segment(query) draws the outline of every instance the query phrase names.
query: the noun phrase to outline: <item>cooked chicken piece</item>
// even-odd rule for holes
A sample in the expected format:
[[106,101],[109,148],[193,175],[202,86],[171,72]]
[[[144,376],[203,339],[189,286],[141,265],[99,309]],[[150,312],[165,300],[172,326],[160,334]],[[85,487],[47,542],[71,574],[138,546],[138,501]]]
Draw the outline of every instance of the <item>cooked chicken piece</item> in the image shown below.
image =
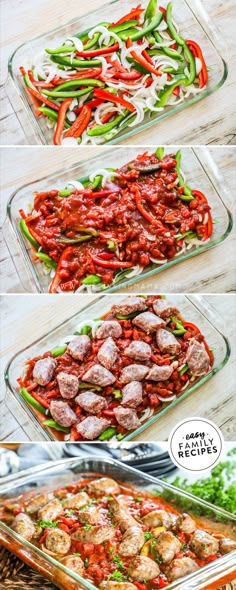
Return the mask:
[[119,380],[120,382],[125,384],[134,381],[142,381],[147,375],[149,371],[149,367],[139,364],[132,364],[123,368],[120,374]]
[[84,506],[88,504],[90,500],[89,495],[85,492],[77,492],[79,493],[70,496],[66,498],[63,502],[63,508],[74,509],[79,509]]
[[46,505],[49,501],[50,500],[54,498],[54,496],[52,492],[44,492],[46,493],[38,494],[31,499],[27,505],[26,510],[28,513],[32,513],[36,512],[41,508]]
[[206,532],[202,530],[197,529],[191,539],[190,543],[190,547],[193,552],[201,559],[206,559],[210,556],[216,554],[219,550],[219,541],[215,538]]
[[178,558],[174,559],[168,568],[167,573],[166,571],[168,578],[172,581],[173,581],[177,579],[190,574],[199,569],[199,567],[197,563],[192,559],[188,557],[184,557],[182,558]]
[[101,515],[99,509],[95,506],[90,506],[85,509],[80,511],[77,515],[77,517],[80,523],[85,524],[98,524],[101,519]]
[[145,540],[144,534],[141,526],[132,526],[127,529],[122,538],[119,548],[119,554],[126,557],[137,555],[144,544]]
[[64,511],[63,507],[59,500],[55,498],[50,501],[38,511],[38,520],[42,520],[47,521],[55,519]]
[[210,360],[203,343],[201,343],[194,339],[192,339],[189,344],[186,356],[186,362],[190,370],[194,376],[199,376],[207,372],[210,364]]
[[134,584],[127,582],[106,581],[105,581],[103,581],[99,586],[100,589],[103,590],[137,590],[137,588]]
[[124,354],[129,357],[135,360],[142,361],[147,361],[149,360],[152,353],[152,350],[150,345],[140,340],[136,340],[131,342],[129,346],[125,349]]
[[107,540],[113,539],[115,532],[113,528],[109,526],[105,525],[101,525],[99,526],[93,526],[88,530],[85,528],[80,528],[75,531],[72,535],[72,539],[78,541],[87,542],[91,542],[95,544],[100,544]]
[[115,315],[117,314],[126,316],[137,311],[142,311],[147,308],[146,304],[145,299],[141,297],[131,296],[127,296],[118,303],[114,304],[111,309],[111,312]]
[[77,376],[63,372],[59,372],[57,376],[57,380],[59,388],[60,393],[63,398],[68,399],[74,398],[77,394],[79,389],[79,380]]
[[37,382],[38,384],[42,386],[46,386],[51,380],[53,376],[55,369],[57,365],[57,361],[54,359],[50,357],[46,357],[37,361],[34,366],[33,373],[33,380]]
[[57,528],[52,528],[47,531],[47,533],[45,541],[45,545],[48,550],[54,553],[62,555],[66,555],[70,549],[71,543],[71,538],[69,534],[62,530]]
[[134,381],[129,383],[122,389],[122,396],[121,405],[125,407],[135,408],[141,404],[142,402],[142,386],[140,382],[138,381]]
[[90,351],[91,347],[91,341],[88,335],[78,335],[68,344],[67,349],[67,350],[72,357],[76,360],[83,361],[86,356]]
[[31,540],[35,532],[35,527],[31,519],[27,514],[23,513],[20,513],[16,515],[12,524],[12,527],[15,532],[19,534],[23,537],[28,540]]
[[177,519],[176,524],[175,523],[176,528],[184,533],[189,534],[193,533],[196,529],[196,524],[194,520],[192,519],[190,515],[186,513],[182,513]]
[[98,479],[97,479],[87,484],[86,488],[90,494],[94,495],[95,497],[97,496],[104,495],[104,493],[108,495],[114,494],[118,494],[120,490],[120,488],[116,481],[110,478],[106,477]]
[[149,334],[154,332],[158,329],[160,328],[164,328],[166,324],[166,322],[151,312],[147,311],[142,313],[141,313],[132,320],[132,323],[140,329]]
[[156,549],[161,558],[164,563],[170,563],[174,559],[175,555],[179,552],[181,548],[181,544],[179,540],[175,536],[172,532],[168,531],[160,533],[157,539],[156,545]]
[[117,338],[121,337],[122,333],[122,328],[119,322],[115,320],[105,320],[96,330],[95,335],[97,339],[103,339],[108,337]]
[[155,578],[159,575],[160,571],[159,567],[158,567],[157,563],[148,557],[142,556],[136,556],[129,565],[129,575],[136,580],[142,582],[151,580]]
[[163,526],[168,529],[169,528],[171,528],[172,521],[171,520],[170,514],[163,510],[154,509],[142,518],[143,523],[150,528],[150,527],[154,527]]
[[69,427],[77,421],[77,416],[68,403],[60,400],[54,399],[52,399],[50,403],[50,412],[54,420],[59,424],[64,427]]
[[107,407],[107,402],[105,398],[91,391],[83,391],[85,392],[79,394],[75,399],[75,403],[91,414],[97,414]]
[[116,380],[116,379],[113,374],[104,367],[103,366],[98,364],[94,364],[93,366],[88,369],[82,377],[83,382],[87,382],[104,387],[113,384]]
[[141,425],[141,423],[134,409],[129,408],[125,408],[121,406],[118,406],[114,408],[114,413],[118,423],[122,426],[128,430],[133,430],[137,428]]
[[167,330],[163,329],[161,329],[157,331],[156,337],[157,343],[159,350],[163,353],[169,353],[172,355],[179,353],[181,349],[181,345],[173,334]]
[[100,364],[104,366],[108,370],[112,368],[116,361],[118,356],[119,350],[114,341],[112,337],[108,337],[104,342],[100,348],[97,355],[98,360]]
[[176,312],[178,315],[178,310],[175,306],[170,304],[166,299],[157,299],[153,304],[153,309],[155,313],[156,314],[161,318],[167,319],[172,316],[175,316]]
[[99,418],[96,416],[88,416],[76,426],[78,433],[82,435],[84,439],[91,440],[98,438],[101,433],[110,425],[110,423],[107,419],[103,418]]
[[226,554],[234,550],[236,550],[236,541],[228,538],[224,538],[219,541],[220,553],[222,554]]

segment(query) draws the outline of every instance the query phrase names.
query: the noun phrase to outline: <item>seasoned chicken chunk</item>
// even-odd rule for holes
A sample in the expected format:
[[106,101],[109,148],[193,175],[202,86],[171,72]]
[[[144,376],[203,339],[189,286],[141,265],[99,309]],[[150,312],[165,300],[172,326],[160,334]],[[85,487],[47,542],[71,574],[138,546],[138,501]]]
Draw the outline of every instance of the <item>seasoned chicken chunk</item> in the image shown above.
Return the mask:
[[150,359],[152,352],[150,345],[140,340],[134,340],[136,341],[132,341],[130,345],[126,348],[124,354],[129,357],[133,359],[143,361],[147,361]]
[[211,535],[206,532],[202,530],[196,530],[190,542],[190,547],[193,552],[201,559],[206,559],[210,556],[216,554],[219,550],[219,541]]
[[92,414],[97,414],[107,407],[107,402],[105,398],[91,391],[83,391],[85,392],[81,393],[76,397],[75,402],[81,407],[88,412]]
[[86,356],[90,351],[91,347],[91,341],[88,335],[78,335],[68,344],[67,349],[67,350],[72,357],[76,360],[83,361]]
[[105,492],[108,495],[114,494],[118,494],[120,490],[120,488],[116,481],[110,478],[106,477],[104,477],[90,482],[86,487],[89,493],[90,493],[95,496],[99,496],[101,495],[103,496]]
[[156,544],[156,549],[161,558],[164,563],[170,563],[174,558],[176,554],[180,551],[181,545],[180,541],[177,539],[173,533],[169,531],[166,531],[159,534]]
[[220,553],[222,554],[226,554],[234,550],[236,550],[236,541],[228,538],[224,538],[219,541]]
[[183,558],[178,558],[174,559],[168,568],[167,573],[168,576],[171,581],[173,581],[177,579],[190,574],[199,569],[199,567],[197,563],[192,559],[188,557],[181,557]]
[[54,498],[38,511],[38,519],[41,520],[47,521],[56,519],[63,511],[63,507],[59,500],[56,498]]
[[140,297],[132,296],[128,296],[120,301],[120,302],[113,305],[111,309],[111,312],[115,315],[117,314],[126,316],[137,311],[142,311],[147,308],[146,307],[146,303],[144,298]]
[[149,371],[149,367],[139,364],[132,364],[123,368],[120,374],[120,375],[119,379],[121,383],[128,383],[132,381],[142,381],[147,375]]
[[31,519],[27,514],[23,513],[20,513],[16,515],[12,524],[12,527],[15,532],[19,534],[23,537],[28,540],[31,540],[35,532],[35,527]]
[[132,578],[141,582],[152,580],[158,576],[160,572],[160,570],[156,562],[148,557],[142,556],[136,556],[132,561],[129,566],[129,574]]
[[66,498],[63,502],[63,508],[74,509],[79,509],[84,506],[88,504],[90,500],[89,495],[85,492],[79,492],[76,494],[74,494]]
[[187,351],[186,358],[186,362],[190,370],[194,376],[199,376],[207,372],[209,368],[210,360],[205,348],[204,344],[197,341],[196,339],[191,340]]
[[98,360],[100,364],[104,366],[108,370],[112,368],[115,363],[117,359],[119,350],[114,341],[112,337],[108,337],[104,342],[100,348],[97,355]]
[[59,372],[57,376],[57,380],[59,388],[60,393],[63,398],[69,399],[73,398],[77,395],[79,387],[79,380],[77,376],[63,372]]
[[103,339],[108,337],[117,338],[121,337],[122,333],[122,328],[119,322],[115,320],[105,320],[96,330],[95,335],[97,339]]
[[159,350],[163,353],[169,353],[172,355],[179,353],[181,349],[181,345],[173,334],[167,330],[163,329],[161,329],[157,331],[156,337],[157,343]]
[[110,424],[110,422],[104,418],[99,418],[96,416],[89,416],[86,418],[76,426],[78,433],[82,435],[85,439],[89,440],[93,440],[97,438]]
[[114,413],[118,423],[122,426],[128,430],[133,430],[137,428],[141,425],[141,423],[134,409],[129,408],[125,408],[121,406],[119,406],[114,408]]
[[42,386],[46,386],[51,380],[53,376],[55,369],[57,365],[57,361],[54,359],[50,357],[46,357],[46,358],[41,359],[36,362],[33,369],[33,380],[37,382],[38,384]]
[[154,509],[142,518],[143,523],[150,528],[150,527],[154,527],[163,526],[168,529],[169,528],[170,528],[172,523],[171,518],[169,513],[168,513],[164,510]]
[[52,528],[47,531],[45,542],[45,544],[46,548],[50,551],[58,554],[63,555],[67,554],[70,549],[71,543],[71,538],[69,534],[62,530],[57,528]]
[[176,524],[176,528],[184,533],[189,534],[193,533],[196,529],[196,524],[194,520],[192,519],[190,515],[186,513],[182,513],[177,519]]
[[121,405],[125,407],[135,408],[141,404],[142,402],[142,386],[140,382],[138,381],[134,381],[129,383],[122,389],[122,396]]
[[137,327],[147,333],[152,333],[161,328],[163,328],[166,326],[166,322],[151,312],[147,311],[146,311],[142,313],[141,313],[132,320],[132,323]]
[[144,544],[145,540],[144,534],[142,528],[139,526],[132,526],[127,529],[122,538],[119,548],[119,554],[126,557],[137,555]]
[[113,539],[115,533],[114,529],[109,526],[105,525],[101,525],[99,526],[93,526],[88,530],[85,528],[80,528],[75,531],[72,535],[72,539],[78,541],[87,542],[91,542],[95,544],[100,544],[107,540]]
[[98,364],[95,364],[86,371],[82,378],[83,382],[87,382],[104,387],[113,384],[116,380],[116,379],[113,374],[104,367],[103,366]]

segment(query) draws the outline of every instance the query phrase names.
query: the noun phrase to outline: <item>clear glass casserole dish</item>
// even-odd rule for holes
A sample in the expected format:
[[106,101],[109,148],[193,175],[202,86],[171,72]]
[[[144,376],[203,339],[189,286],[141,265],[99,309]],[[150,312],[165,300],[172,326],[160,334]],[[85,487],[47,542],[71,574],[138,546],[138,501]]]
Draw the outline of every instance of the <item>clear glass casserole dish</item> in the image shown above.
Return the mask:
[[[202,528],[223,533],[233,539],[236,539],[236,517],[229,513],[174,487],[170,484],[142,473],[117,461],[92,456],[85,459],[80,458],[63,460],[38,469],[33,468],[17,481],[15,477],[13,481],[3,482],[0,502],[11,499],[25,493],[40,489],[49,490],[71,483],[90,476],[106,475],[117,480],[124,485],[131,485],[141,492],[163,496],[172,507],[182,512],[186,504],[188,513],[200,521]],[[70,570],[16,533],[5,522],[0,522],[0,542],[24,561],[58,586],[62,590],[95,590],[95,586],[91,583]],[[167,587],[171,590],[214,590],[236,578],[235,563],[236,550],[218,559],[201,569],[172,583]],[[68,575],[66,582],[60,580],[63,572]]]
[[[61,41],[82,31],[94,26],[99,22],[110,21],[111,15],[114,23],[132,8],[136,6],[136,2],[127,2],[127,0],[113,0],[113,2],[106,4],[96,11],[90,12],[80,18],[71,21],[60,27],[45,33],[23,44],[13,53],[8,62],[9,78],[7,85],[7,92],[13,106],[22,122],[22,127],[27,138],[30,143],[52,144],[52,131],[47,128],[45,117],[36,118],[31,107],[32,103],[22,81],[19,71],[19,67],[29,63],[31,56],[37,55],[47,47],[58,46]],[[151,116],[147,113],[143,121],[133,127],[128,127],[112,139],[111,143],[117,143],[173,115],[209,95],[222,86],[227,77],[227,67],[224,57],[224,50],[222,46],[222,41],[209,17],[205,12],[199,0],[174,0],[174,14],[179,25],[181,34],[187,39],[194,39],[201,46],[209,72],[209,79],[206,89],[199,94],[192,95],[184,102],[177,105],[169,105],[161,112],[153,112]],[[149,0],[143,0],[142,5],[145,9]],[[167,6],[167,0],[163,0],[163,5]]]
[[[64,342],[63,336],[73,333],[78,322],[101,317],[110,309],[112,304],[119,302],[124,297],[118,294],[113,296],[107,295],[96,299],[73,316],[46,334],[41,338],[14,355],[7,365],[5,372],[5,381],[7,390],[5,401],[8,408],[31,440],[63,440],[63,433],[57,433],[48,427],[42,426],[42,421],[46,418],[25,402],[19,392],[19,386],[17,380],[22,374],[25,361],[43,353],[47,350],[51,350]],[[145,429],[159,420],[165,414],[182,400],[186,398],[218,372],[228,361],[230,354],[230,346],[227,338],[224,334],[224,327],[222,321],[208,303],[205,296],[168,295],[168,301],[176,306],[185,320],[196,324],[204,336],[209,347],[214,350],[214,361],[211,370],[191,384],[172,401],[163,404],[152,417],[144,421],[139,427],[125,435],[124,440],[130,440],[141,434]],[[171,422],[170,429],[174,426]]]
[[[25,185],[14,192],[11,196],[8,203],[6,220],[3,227],[3,233],[17,272],[23,287],[27,292],[47,292],[51,278],[43,273],[43,265],[38,261],[32,261],[32,249],[19,228],[19,209],[28,210],[29,203],[33,203],[33,192],[55,189],[63,189],[70,180],[77,180],[94,172],[100,168],[109,167],[118,167],[135,158],[145,150],[141,147],[129,147],[111,148],[88,161],[84,160],[68,169],[64,169],[41,179]],[[221,243],[231,231],[233,223],[231,211],[231,194],[220,171],[206,148],[195,148],[181,148],[182,156],[182,167],[188,183],[194,189],[200,190],[207,196],[208,202],[212,209],[212,215],[215,222],[213,226],[213,233],[210,239],[162,264],[153,264],[143,269],[142,273],[131,278],[127,277],[107,288],[105,292],[113,292],[127,287],[167,269],[176,264],[184,261]],[[175,145],[174,148],[167,149],[166,153],[179,149]],[[156,148],[150,148],[149,153],[153,152]]]

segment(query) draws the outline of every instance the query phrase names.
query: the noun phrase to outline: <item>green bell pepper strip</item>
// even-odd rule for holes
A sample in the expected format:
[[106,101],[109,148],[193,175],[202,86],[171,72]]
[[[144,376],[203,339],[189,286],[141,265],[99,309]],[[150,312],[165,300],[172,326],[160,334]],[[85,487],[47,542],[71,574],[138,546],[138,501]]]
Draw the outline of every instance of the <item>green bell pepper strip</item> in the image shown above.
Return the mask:
[[120,390],[118,390],[114,389],[112,392],[112,396],[113,394],[115,399],[120,399],[122,398],[122,394]]
[[155,17],[157,9],[157,0],[149,0],[149,2],[145,11],[144,16],[144,22],[149,21],[154,17]]
[[163,18],[163,13],[159,11],[159,13],[151,19],[151,21],[142,29],[132,29],[119,33],[119,37],[124,41],[125,41],[129,38],[133,41],[135,41],[143,37],[146,37],[148,33],[157,28],[161,22]]
[[28,403],[41,413],[45,415],[47,411],[45,407],[44,407],[32,396],[30,394],[27,390],[26,388],[21,388],[20,393],[21,395],[27,403]]
[[156,156],[158,160],[161,160],[162,159],[164,155],[165,149],[164,147],[158,147],[155,153]]
[[68,434],[70,433],[70,429],[68,427],[64,427],[60,425],[55,421],[53,419],[43,420],[43,425],[46,426],[53,428],[58,431],[61,431]]
[[120,320],[127,320],[132,319],[138,315],[137,312],[135,312],[125,315],[120,314],[116,314],[116,318]]
[[94,390],[99,392],[102,391],[102,387],[91,383],[85,382],[84,383],[80,382],[79,387],[79,389]]
[[192,194],[191,188],[187,185],[185,187],[185,184],[183,178],[181,174],[181,163],[182,157],[181,150],[178,150],[175,155],[175,158],[177,162],[176,167],[176,171],[178,175],[179,185],[180,187],[184,187],[184,193],[183,195],[179,195],[179,198],[183,201],[189,202],[190,201],[194,199],[194,197]]
[[95,33],[91,40],[90,40],[84,45],[83,50],[85,51],[90,49],[97,45],[99,37],[100,37],[101,33],[97,32],[99,33]]
[[114,136],[118,134],[126,128],[129,124],[135,120],[136,114],[136,113],[131,117],[127,117],[127,115],[124,116],[124,121],[122,125],[121,125],[117,127],[119,128],[110,130],[110,132],[106,133],[106,135],[104,137],[105,142],[107,142],[111,140]]
[[116,436],[117,440],[121,441],[119,440],[122,440],[125,436],[125,434],[119,434]]
[[187,372],[189,368],[187,364],[184,364],[181,369],[178,369],[179,374],[182,375]]
[[91,326],[84,326],[81,330],[80,334],[83,335],[88,335],[89,333],[90,331],[91,333]]
[[50,54],[55,55],[63,53],[73,53],[77,51],[75,46],[69,46],[63,45],[54,49],[46,48],[45,49],[46,53]]
[[125,22],[118,25],[110,26],[109,24],[108,30],[113,32],[118,33],[131,28],[132,27],[134,27],[140,23],[138,21],[133,19],[134,20],[130,20],[126,21]]
[[[39,112],[40,111],[45,115],[51,120],[56,122],[58,119],[58,112],[48,107],[38,107]],[[64,126],[66,129],[70,128],[71,125],[66,121],[65,120]]]
[[27,87],[31,88],[37,91],[36,87],[33,84],[29,78],[28,73],[26,73],[23,77],[23,79]]
[[[91,86],[104,87],[104,83],[99,80],[91,78],[85,78],[83,79],[71,80],[61,84],[56,87],[55,92],[66,90],[72,88],[79,86]],[[54,94],[54,89],[52,91]]]
[[184,327],[181,321],[174,317],[172,317],[170,318],[171,322],[175,323],[176,328],[171,332],[175,335],[182,335],[188,331],[184,328]]
[[[158,48],[159,50],[169,57],[175,60],[183,62],[184,60],[184,58],[182,54],[175,50],[170,48],[163,45],[162,47]],[[159,43],[164,43],[164,39],[161,36],[158,31],[154,31],[153,33],[156,41]]]
[[109,239],[109,241],[108,239],[106,243],[107,249],[111,252],[115,252],[116,250],[116,244],[113,240]]
[[169,2],[167,6],[166,13],[166,20],[168,27],[170,33],[172,37],[178,45],[183,46],[185,45],[185,41],[184,38],[180,37],[177,32],[175,28],[172,20],[172,16],[173,6],[172,2]]
[[62,356],[66,350],[67,349],[67,345],[64,346],[58,347],[57,347],[54,349],[50,351],[53,358],[55,358],[59,356]]
[[25,236],[32,245],[38,250],[38,249],[40,246],[40,245],[31,234],[26,223],[24,219],[21,219],[19,223],[19,225],[20,229]]
[[87,94],[93,90],[93,88],[91,87],[84,88],[86,89],[75,91],[54,91],[50,92],[45,90],[43,94],[56,98],[68,98],[79,97],[84,95]]
[[65,190],[60,191],[58,194],[59,197],[63,198],[67,197],[71,195],[73,191],[68,189],[63,189]]
[[87,135],[90,136],[97,136],[104,135],[108,133],[114,128],[118,126],[120,122],[124,120],[126,118],[128,111],[125,114],[119,115],[111,122],[108,123],[103,125],[97,125],[87,131]]
[[82,284],[89,285],[98,284],[102,282],[102,280],[100,276],[95,274],[90,274],[92,275],[89,275],[82,280]]
[[51,60],[55,63],[57,63],[63,65],[77,68],[88,67],[96,67],[101,65],[101,61],[99,59],[93,60],[84,60],[72,59],[72,61],[70,57],[63,57],[55,55],[51,55]]
[[103,431],[103,432],[98,438],[98,440],[103,441],[108,440],[114,436],[117,432],[115,427],[108,427],[107,429]]
[[160,107],[164,107],[169,97],[172,93],[175,88],[181,84],[186,78],[186,76],[184,75],[177,75],[172,84],[168,86],[168,88],[167,89],[163,89],[159,94],[159,99],[155,104],[155,106]]
[[186,78],[185,86],[188,86],[193,83],[195,79],[197,74],[196,69],[196,65],[195,58],[189,48],[187,44],[185,42],[184,47],[184,52],[186,59],[189,63],[190,69],[189,67],[190,73],[190,74],[189,78]]
[[57,264],[51,257],[46,254],[42,252],[38,252],[34,255],[41,260],[49,267],[55,270],[56,270],[57,266]]
[[175,235],[175,239],[178,241],[184,239],[182,238],[188,237],[189,239],[193,239],[198,236],[197,235],[196,233],[190,230],[191,231],[188,231]]
[[93,237],[92,234],[90,234],[88,235],[83,236],[76,238],[71,238],[63,237],[58,240],[59,242],[67,244],[74,244],[84,242],[89,240]]

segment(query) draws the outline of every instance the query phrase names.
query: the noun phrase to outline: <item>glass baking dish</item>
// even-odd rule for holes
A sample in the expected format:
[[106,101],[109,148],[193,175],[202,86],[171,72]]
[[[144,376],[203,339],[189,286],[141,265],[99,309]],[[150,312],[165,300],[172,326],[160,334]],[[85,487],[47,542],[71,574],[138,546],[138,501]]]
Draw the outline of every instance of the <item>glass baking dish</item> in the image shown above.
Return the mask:
[[[56,347],[64,342],[63,336],[71,334],[75,331],[77,323],[82,321],[101,317],[111,308],[112,304],[121,300],[124,295],[107,295],[97,298],[70,318],[57,326],[43,337],[34,342],[15,354],[8,364],[5,371],[5,379],[7,391],[5,401],[8,408],[31,440],[63,440],[63,433],[56,432],[57,436],[48,428],[42,427],[42,421],[45,417],[27,404],[20,394],[17,379],[21,376],[25,361]],[[199,328],[205,337],[209,347],[214,350],[214,361],[211,370],[188,387],[174,401],[164,404],[153,416],[142,423],[140,427],[126,435],[123,440],[131,440],[157,421],[178,403],[186,398],[207,381],[225,365],[230,355],[230,346],[227,338],[224,334],[224,325],[213,309],[207,302],[207,296],[168,295],[168,300],[178,308],[185,320],[195,323]],[[175,425],[170,420],[170,429]]]
[[[60,42],[100,22],[113,20],[114,23],[136,5],[135,0],[112,0],[114,1],[104,5],[98,10],[90,12],[55,29],[44,33],[25,43],[15,50],[8,62],[9,79],[6,90],[15,110],[20,118],[23,130],[29,142],[34,143],[52,144],[52,130],[48,130],[45,117],[36,118],[31,107],[31,101],[22,80],[19,70],[20,66],[28,67],[31,62],[31,57],[41,53],[46,47],[59,46]],[[227,77],[227,67],[224,57],[225,50],[222,44],[222,38],[216,30],[209,17],[202,7],[200,0],[174,0],[174,15],[180,27],[181,34],[187,39],[193,39],[201,46],[209,72],[209,79],[206,90],[193,96],[176,106],[167,106],[161,113],[155,112],[146,115],[143,122],[133,127],[129,127],[114,137],[110,143],[117,143],[155,124],[164,119],[176,114],[180,111],[209,95],[222,86]],[[145,9],[149,0],[143,0],[142,5]],[[167,0],[163,0],[163,6],[167,5]],[[168,131],[165,138],[168,144]],[[187,111],[186,117],[190,115],[190,111]]]
[[[66,459],[38,470],[30,469],[20,478],[2,484],[0,502],[37,490],[44,489],[51,490],[87,477],[105,475],[114,478],[124,485],[131,485],[142,492],[150,494],[161,495],[176,509],[182,512],[186,504],[189,514],[196,518],[202,528],[223,533],[231,538],[236,538],[236,517],[227,512],[174,487],[170,484],[126,466],[119,462],[102,457],[91,457],[86,458]],[[4,522],[0,522],[0,542],[8,549],[63,590],[95,590],[96,586],[65,567],[59,562],[39,549],[16,533]],[[168,590],[214,590],[234,579],[236,574],[235,567],[236,550],[218,559],[196,572],[174,582],[168,586]],[[62,572],[68,574],[67,580],[61,581]]]
[[[32,261],[32,248],[19,229],[19,208],[28,211],[29,203],[33,203],[33,192],[51,190],[52,188],[63,189],[68,182],[88,175],[100,168],[109,167],[119,167],[128,161],[135,158],[144,151],[143,147],[133,146],[108,149],[103,151],[100,155],[80,162],[67,169],[59,170],[58,172],[27,184],[19,188],[13,193],[8,201],[6,219],[3,228],[4,237],[23,288],[28,292],[47,292],[51,278],[43,273],[43,265],[38,261]],[[231,193],[224,180],[219,169],[212,158],[207,148],[203,147],[195,148],[181,148],[182,154],[182,167],[186,176],[187,182],[193,188],[200,190],[205,194],[212,209],[212,215],[215,222],[213,226],[213,233],[208,241],[190,250],[161,265],[153,264],[143,270],[142,274],[131,278],[127,277],[118,283],[106,289],[106,292],[113,292],[127,287],[167,269],[176,264],[184,261],[221,243],[231,231],[233,223],[231,211]],[[166,153],[178,150],[178,145],[171,148],[167,148]],[[151,154],[156,147],[148,149]],[[145,283],[142,288],[145,292]]]

